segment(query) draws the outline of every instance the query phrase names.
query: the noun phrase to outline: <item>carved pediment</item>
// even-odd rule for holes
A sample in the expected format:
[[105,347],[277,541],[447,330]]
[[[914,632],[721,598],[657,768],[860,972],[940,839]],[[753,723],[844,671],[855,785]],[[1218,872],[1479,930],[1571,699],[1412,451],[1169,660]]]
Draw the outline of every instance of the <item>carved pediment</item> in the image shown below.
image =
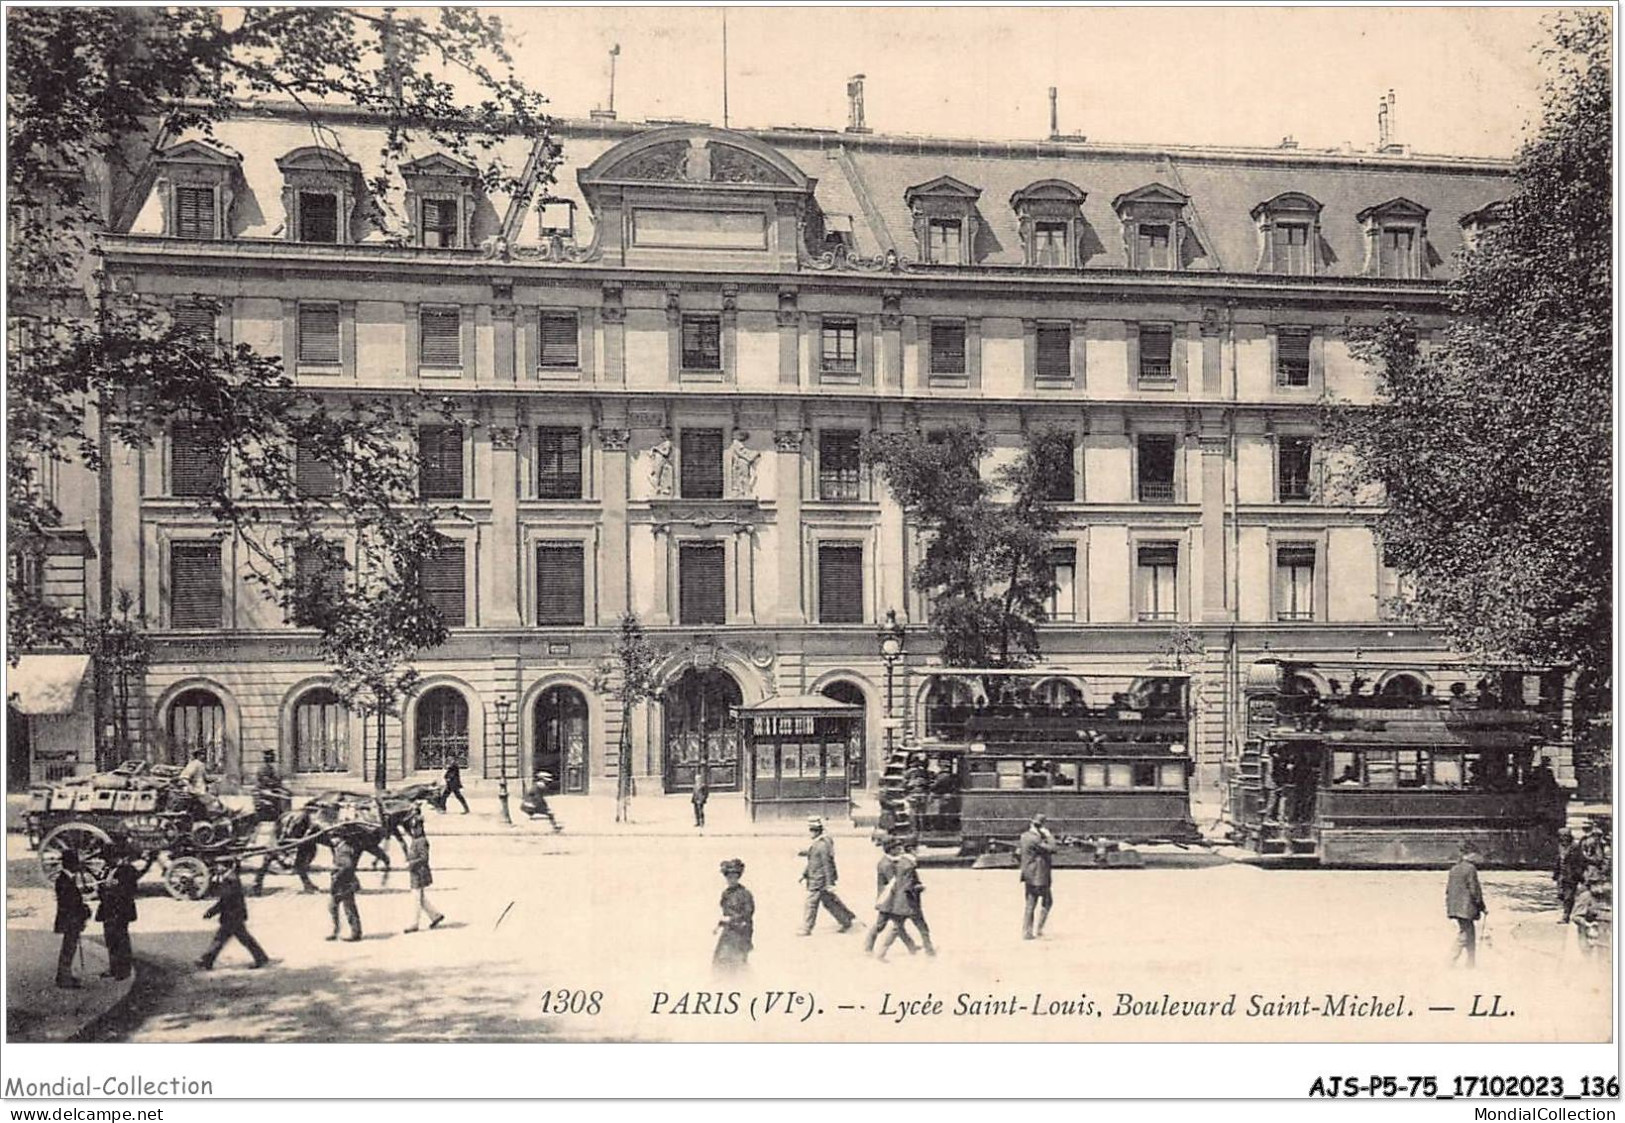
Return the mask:
[[320,146],[307,146],[290,152],[276,160],[277,167],[285,173],[295,171],[321,172],[336,175],[352,176],[360,174],[358,165],[338,151]]
[[681,181],[687,178],[688,144],[684,142],[674,142],[650,147],[629,157],[618,165],[607,171],[606,178],[658,182]]
[[1067,181],[1056,179],[1047,179],[1034,182],[1013,193],[1010,200],[1012,209],[1020,212],[1036,204],[1069,206],[1075,208],[1081,206],[1087,197],[1084,191]]
[[1429,212],[1427,208],[1403,197],[1397,197],[1387,201],[1364,209],[1356,215],[1357,221],[1364,223],[1373,219],[1377,220],[1398,219],[1422,221],[1426,219]]
[[1115,197],[1112,205],[1120,216],[1141,209],[1150,210],[1172,208],[1182,208],[1189,202],[1189,196],[1169,186],[1159,183],[1152,183]]
[[1507,200],[1496,200],[1460,217],[1459,224],[1463,229],[1471,228],[1488,229],[1506,220],[1508,205]]
[[810,191],[812,182],[792,161],[770,146],[748,135],[702,126],[677,126],[648,132],[615,146],[578,174],[584,187],[603,182],[652,182],[688,184],[759,185],[772,188]]
[[229,169],[240,168],[241,154],[229,152],[217,146],[198,140],[189,140],[172,146],[158,153],[157,159],[164,164],[194,164]]
[[432,153],[401,165],[400,171],[403,177],[441,177],[471,179],[477,176],[477,169],[473,166],[443,153]]
[[1324,207],[1319,201],[1308,195],[1300,192],[1284,192],[1258,204],[1249,212],[1255,221],[1264,214],[1279,215],[1295,214],[1313,216],[1318,216]]
[[904,193],[905,204],[911,208],[915,206],[917,200],[957,200],[968,206],[975,203],[980,197],[981,189],[971,186],[950,175],[942,175],[924,183],[908,187]]

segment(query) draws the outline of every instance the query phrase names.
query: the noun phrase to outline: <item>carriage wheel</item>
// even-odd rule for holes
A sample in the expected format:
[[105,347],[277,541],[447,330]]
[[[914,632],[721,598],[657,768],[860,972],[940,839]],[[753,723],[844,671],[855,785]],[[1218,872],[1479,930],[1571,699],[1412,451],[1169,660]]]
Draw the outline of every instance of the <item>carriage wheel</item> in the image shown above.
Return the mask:
[[163,881],[166,891],[177,900],[198,900],[204,896],[211,884],[211,876],[208,866],[200,858],[185,856],[173,860],[164,871]]
[[111,837],[100,828],[85,822],[69,822],[49,832],[40,844],[39,857],[41,869],[47,883],[53,883],[61,869],[62,855],[69,850],[76,851],[81,861],[81,875],[77,878],[82,894],[88,898],[94,897],[113,857]]

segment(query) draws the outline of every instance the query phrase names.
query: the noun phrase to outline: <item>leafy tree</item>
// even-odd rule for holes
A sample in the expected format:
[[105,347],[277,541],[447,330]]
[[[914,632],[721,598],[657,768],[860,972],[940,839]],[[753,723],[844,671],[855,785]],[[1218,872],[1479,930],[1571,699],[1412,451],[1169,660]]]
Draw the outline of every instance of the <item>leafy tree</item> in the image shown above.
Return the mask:
[[1437,347],[1421,350],[1412,323],[1396,315],[1372,329],[1351,331],[1353,351],[1375,369],[1378,390],[1372,406],[1337,404],[1329,412],[1328,431],[1353,451],[1352,483],[1386,498],[1376,525],[1389,563],[1415,581],[1407,609],[1417,623],[1442,629],[1453,644],[1482,658],[1574,667],[1595,681],[1607,678],[1612,657],[1612,533],[1611,20],[1599,10],[1554,16],[1544,120],[1519,155],[1501,222],[1459,257],[1459,273],[1447,291],[1451,321]]
[[913,586],[930,596],[930,628],[941,639],[944,665],[967,667],[1007,667],[1027,664],[1039,655],[1037,627],[1046,617],[1046,606],[1054,588],[1050,553],[1060,520],[1054,503],[1046,498],[1048,484],[1059,472],[1071,477],[1070,441],[1054,430],[1033,431],[1019,457],[986,479],[979,466],[992,449],[987,434],[963,426],[929,434],[914,431],[871,433],[862,448],[865,461],[877,469],[914,526],[930,538],[924,555],[911,576]]
[[622,617],[614,646],[596,669],[593,689],[617,702],[621,715],[618,762],[616,822],[629,821],[631,800],[635,793],[632,752],[632,716],[637,707],[656,695],[655,669],[660,653],[648,639],[636,614],[627,614]]

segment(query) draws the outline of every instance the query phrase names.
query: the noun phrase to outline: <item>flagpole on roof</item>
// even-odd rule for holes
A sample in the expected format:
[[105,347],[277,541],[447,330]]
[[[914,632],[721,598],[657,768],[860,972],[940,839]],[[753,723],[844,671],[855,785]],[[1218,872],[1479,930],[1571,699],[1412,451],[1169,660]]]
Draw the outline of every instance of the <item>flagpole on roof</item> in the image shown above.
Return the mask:
[[728,79],[727,22],[727,9],[725,6],[722,10],[722,76],[723,126],[726,130],[729,126]]

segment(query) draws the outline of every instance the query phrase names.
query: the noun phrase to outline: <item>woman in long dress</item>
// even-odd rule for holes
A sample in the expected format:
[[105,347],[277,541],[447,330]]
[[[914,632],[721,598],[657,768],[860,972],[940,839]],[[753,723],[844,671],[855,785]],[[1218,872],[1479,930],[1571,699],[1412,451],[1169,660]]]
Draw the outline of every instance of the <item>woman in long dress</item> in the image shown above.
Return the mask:
[[718,937],[712,963],[718,970],[738,970],[743,968],[753,947],[754,901],[752,894],[739,883],[745,867],[740,859],[732,859],[722,862],[720,868],[727,884],[720,898],[721,917],[717,926]]

